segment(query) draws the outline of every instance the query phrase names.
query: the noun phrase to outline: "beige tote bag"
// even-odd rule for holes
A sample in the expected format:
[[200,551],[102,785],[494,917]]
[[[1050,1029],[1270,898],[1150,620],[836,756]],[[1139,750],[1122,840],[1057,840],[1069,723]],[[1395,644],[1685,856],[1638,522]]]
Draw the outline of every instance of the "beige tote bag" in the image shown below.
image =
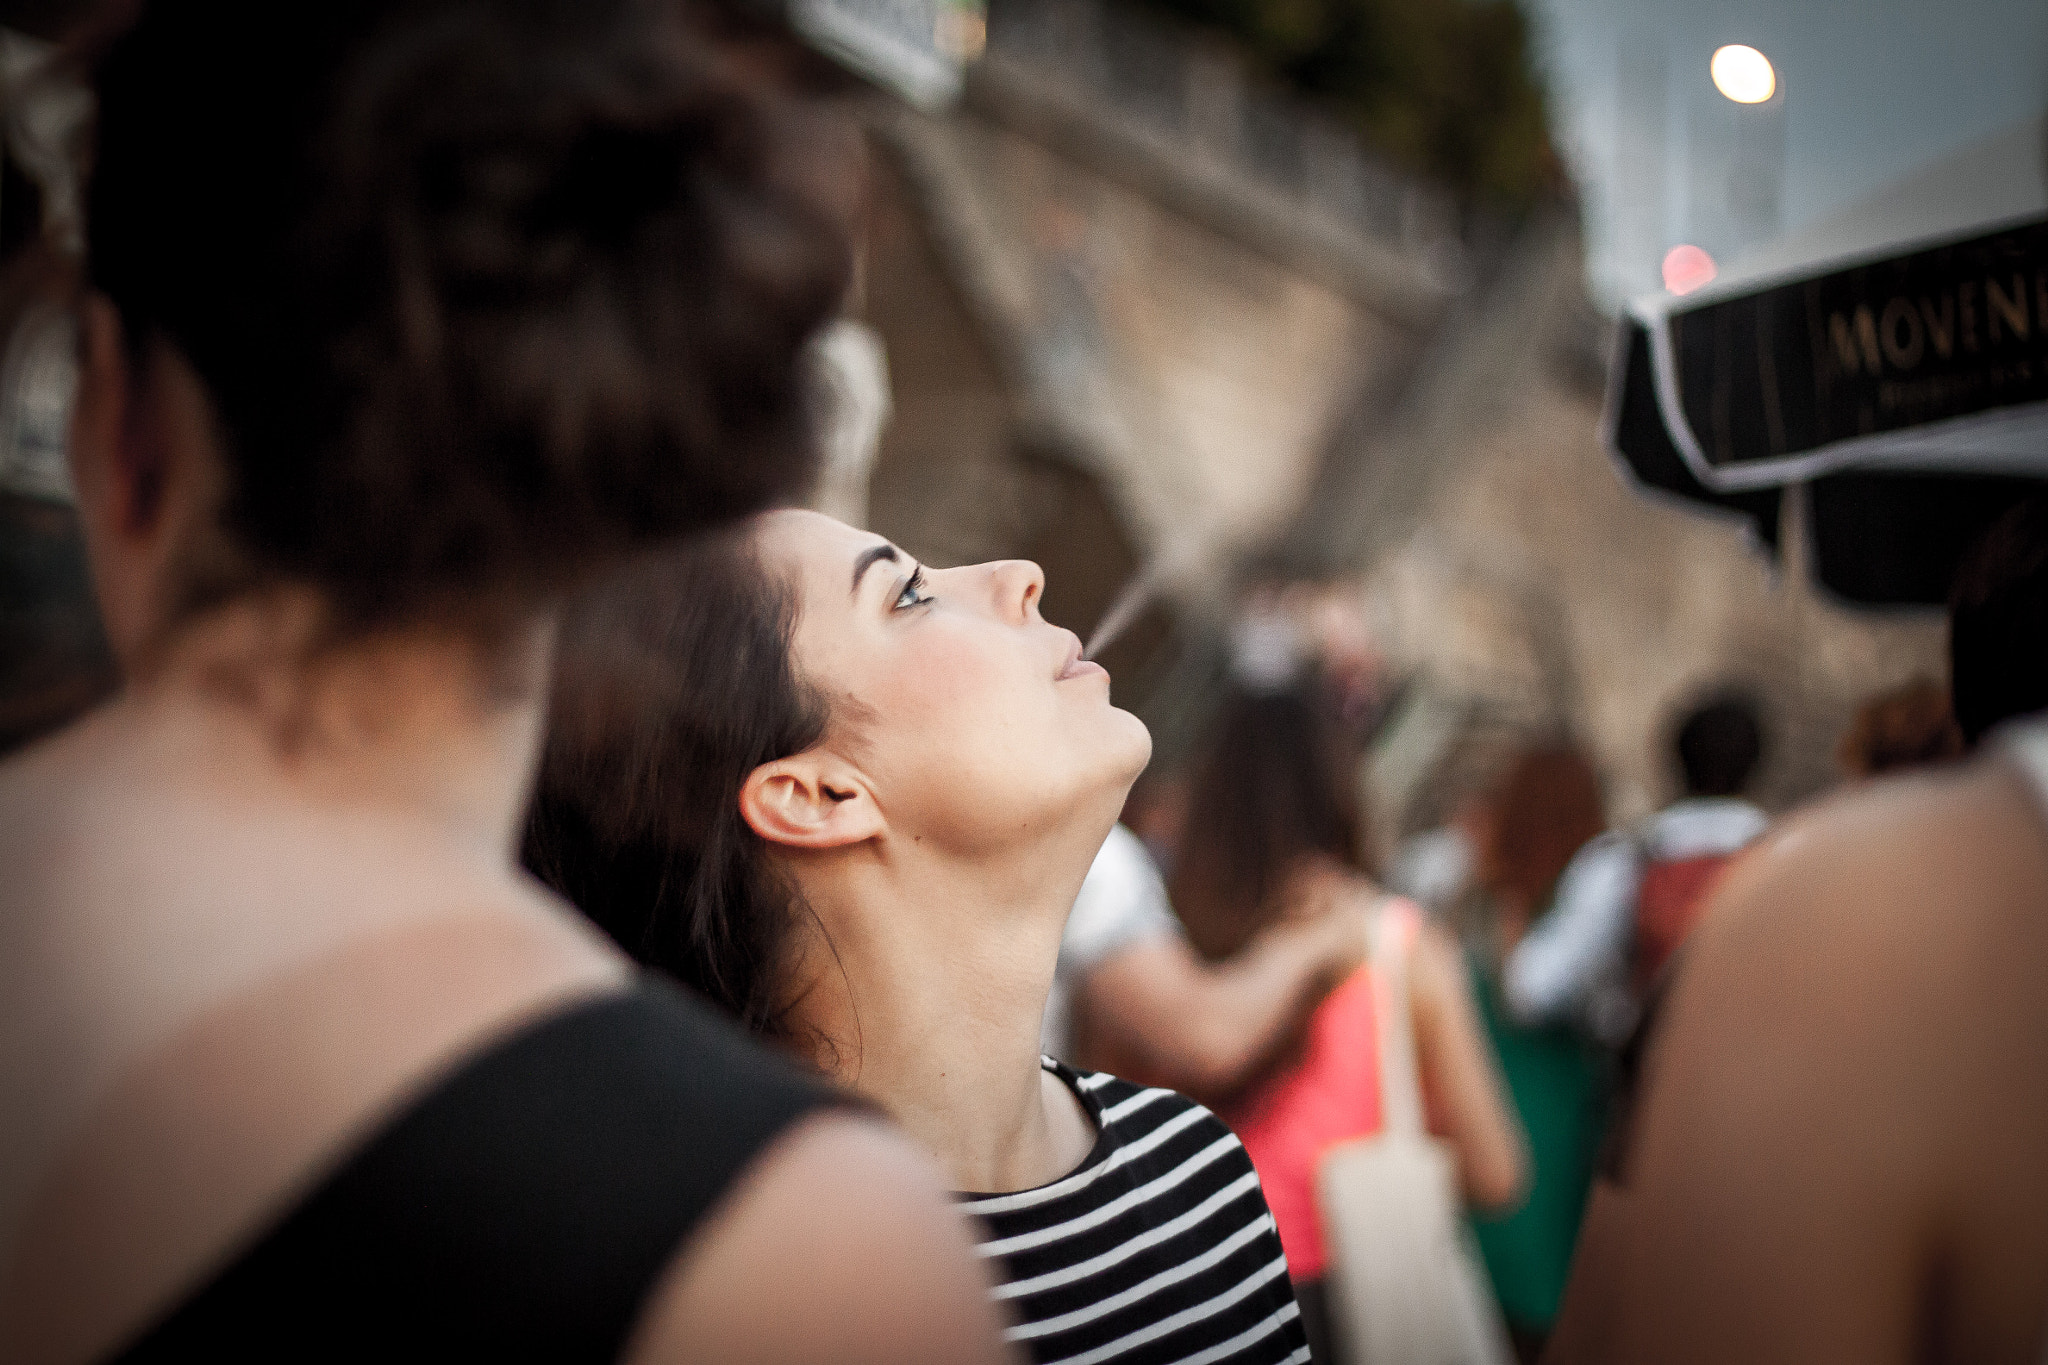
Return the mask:
[[1511,1365],[1513,1358],[1491,1289],[1462,1216],[1455,1154],[1424,1129],[1407,985],[1407,950],[1401,913],[1390,900],[1375,912],[1370,929],[1383,1120],[1381,1133],[1333,1146],[1318,1163],[1318,1199],[1329,1262],[1325,1280],[1332,1334],[1344,1365]]

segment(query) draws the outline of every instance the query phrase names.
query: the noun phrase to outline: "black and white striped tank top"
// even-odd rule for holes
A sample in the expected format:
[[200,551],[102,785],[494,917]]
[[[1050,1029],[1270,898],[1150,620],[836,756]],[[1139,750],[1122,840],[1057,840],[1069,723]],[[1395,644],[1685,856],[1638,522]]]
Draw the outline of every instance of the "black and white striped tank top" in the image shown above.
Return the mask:
[[1252,1163],[1237,1139],[1209,1110],[1172,1091],[1139,1087],[1106,1074],[1077,1072],[1048,1058],[1042,1063],[1074,1091],[1097,1124],[1098,1138],[1085,1163],[1055,1183],[1014,1194],[957,1196],[980,1219],[979,1248],[998,1280],[997,1297],[1013,1322],[1006,1335],[1042,1364],[1085,1365],[1100,1361],[1193,1365],[1215,1362],[1302,1363],[1310,1356],[1278,1236]]

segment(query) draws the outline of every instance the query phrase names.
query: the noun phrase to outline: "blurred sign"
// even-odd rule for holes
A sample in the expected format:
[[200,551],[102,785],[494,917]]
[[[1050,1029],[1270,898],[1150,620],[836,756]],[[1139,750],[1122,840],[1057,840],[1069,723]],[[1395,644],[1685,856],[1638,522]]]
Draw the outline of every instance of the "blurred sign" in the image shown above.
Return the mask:
[[[2048,476],[2048,217],[2037,213],[1991,232],[1711,287],[1700,298],[1639,300],[1626,331],[1643,341],[1640,370],[1633,359],[1616,367],[1610,397],[1609,436],[1665,447],[1685,469],[1682,481],[1721,496],[1761,490],[1844,470],[1885,468]],[[1640,473],[1648,456],[1621,448]],[[1641,422],[1654,412],[1655,432]]]
[[[1707,468],[1725,476],[1737,470],[1769,472],[1771,483],[1811,471],[1822,453],[1879,455],[1886,436],[1978,416],[2020,421],[2026,408],[2048,403],[2048,219],[1839,270],[1670,314],[1666,321],[1679,416]],[[1945,433],[1958,453],[1978,444],[1972,433],[1959,428]],[[2048,413],[2037,413],[2031,424],[2048,445]]]
[[980,56],[987,35],[984,0],[790,0],[790,22],[812,44],[855,71],[892,89],[914,105],[929,109],[951,102],[959,94],[964,66]]
[[2000,513],[2048,482],[2048,216],[2035,215],[1995,230],[1950,241],[1730,285],[1708,300],[1646,300],[1624,320],[1609,392],[1607,441],[1639,489],[1738,520],[1764,548],[1777,549],[1786,485],[1805,485],[1794,504],[1814,580],[1844,602],[1874,606],[1942,604],[1961,554]]

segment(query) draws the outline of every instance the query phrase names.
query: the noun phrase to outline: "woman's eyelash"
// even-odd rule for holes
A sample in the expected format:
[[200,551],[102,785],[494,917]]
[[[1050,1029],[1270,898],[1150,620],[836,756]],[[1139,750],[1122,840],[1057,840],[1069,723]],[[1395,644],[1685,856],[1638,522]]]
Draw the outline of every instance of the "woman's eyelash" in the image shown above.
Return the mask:
[[907,609],[931,601],[930,597],[919,592],[927,584],[921,564],[912,574],[900,590],[894,602],[895,609]]

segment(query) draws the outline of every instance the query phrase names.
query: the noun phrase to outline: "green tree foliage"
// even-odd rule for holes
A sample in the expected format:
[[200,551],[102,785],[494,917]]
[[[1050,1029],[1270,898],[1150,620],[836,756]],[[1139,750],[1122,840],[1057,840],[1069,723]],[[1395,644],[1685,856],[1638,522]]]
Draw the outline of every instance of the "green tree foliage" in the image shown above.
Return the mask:
[[1520,208],[1562,185],[1559,164],[1548,138],[1545,96],[1533,70],[1528,20],[1514,0],[1147,0],[1151,7],[1227,34],[1248,49],[1254,60],[1285,83],[1334,109],[1395,162],[1446,183],[1473,204]]

